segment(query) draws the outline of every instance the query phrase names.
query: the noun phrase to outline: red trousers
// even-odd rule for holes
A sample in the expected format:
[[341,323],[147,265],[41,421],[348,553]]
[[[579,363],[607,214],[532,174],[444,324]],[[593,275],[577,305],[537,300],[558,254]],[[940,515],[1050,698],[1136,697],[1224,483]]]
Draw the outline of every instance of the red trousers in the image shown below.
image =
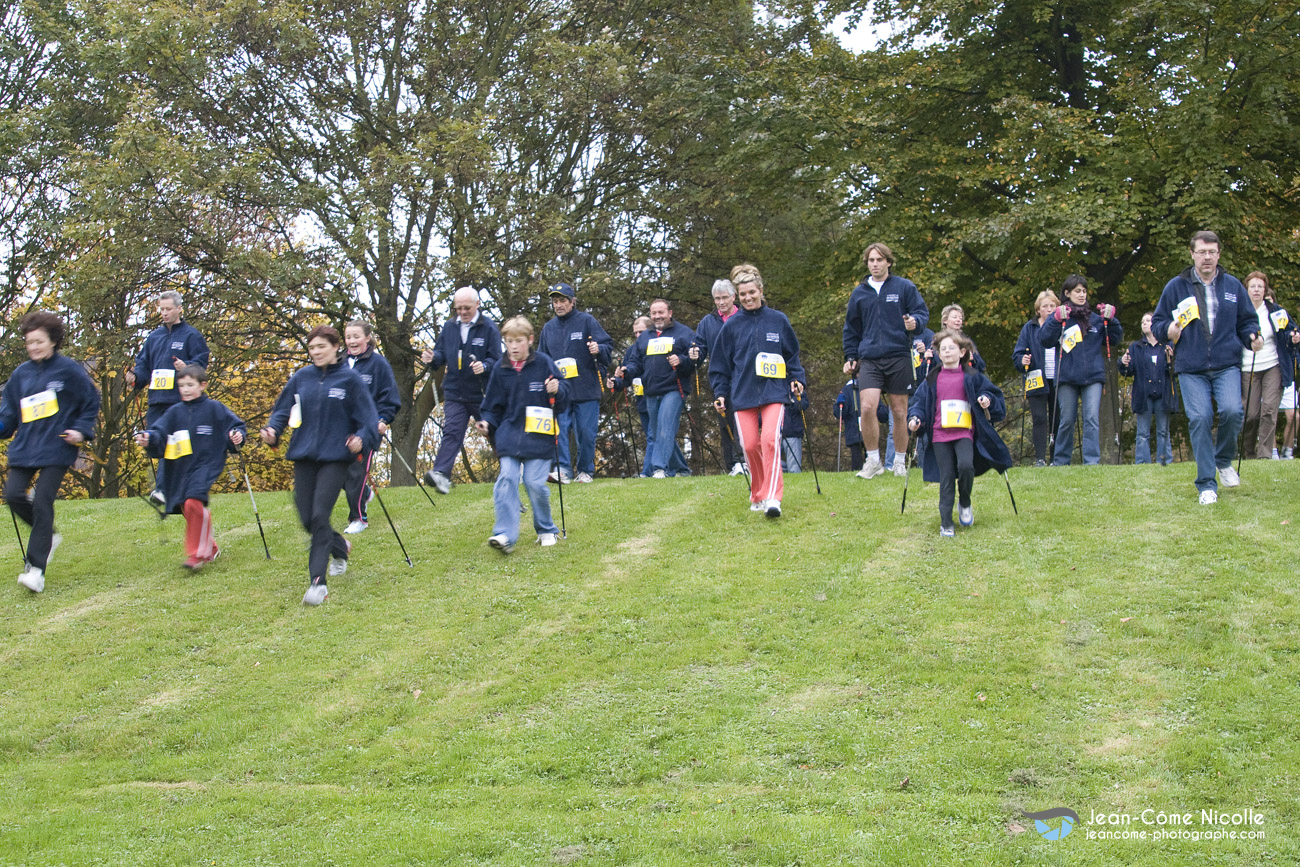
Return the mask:
[[780,501],[783,495],[783,480],[780,462],[780,433],[783,421],[784,404],[772,403],[753,408],[737,410],[734,414],[738,435],[750,470],[751,490],[751,502],[756,503],[772,499]]
[[186,520],[186,551],[190,560],[207,562],[215,558],[218,550],[213,537],[210,512],[200,500],[190,498],[183,503],[183,513]]

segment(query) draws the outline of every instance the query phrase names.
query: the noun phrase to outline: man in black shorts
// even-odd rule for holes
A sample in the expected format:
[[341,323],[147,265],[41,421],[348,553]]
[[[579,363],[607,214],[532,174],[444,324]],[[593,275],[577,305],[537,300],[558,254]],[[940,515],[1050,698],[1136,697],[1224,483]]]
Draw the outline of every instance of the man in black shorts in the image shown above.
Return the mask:
[[894,420],[895,475],[906,475],[907,430],[905,417],[909,391],[913,385],[912,342],[908,332],[923,329],[928,321],[928,310],[914,283],[889,273],[895,257],[887,246],[877,242],[869,245],[862,256],[870,274],[853,291],[849,300],[843,332],[844,373],[857,376],[864,443],[870,448],[859,477],[869,479],[885,472],[879,453],[879,424],[876,413],[882,392],[888,395],[889,408]]

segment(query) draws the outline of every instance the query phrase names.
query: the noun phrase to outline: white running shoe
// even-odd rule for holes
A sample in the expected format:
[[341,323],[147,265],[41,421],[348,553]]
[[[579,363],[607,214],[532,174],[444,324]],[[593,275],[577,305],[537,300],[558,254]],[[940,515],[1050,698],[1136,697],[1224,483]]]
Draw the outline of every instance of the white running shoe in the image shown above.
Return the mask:
[[22,586],[34,593],[39,593],[43,592],[44,586],[44,577],[43,570],[30,566],[18,576],[18,583]]
[[974,521],[973,516],[973,510],[971,506],[967,506],[965,507],[959,507],[959,523],[964,527],[972,526]]
[[368,521],[357,520],[350,523],[344,531],[347,534],[357,534],[367,529],[368,527]]
[[155,489],[148,496],[149,501],[160,507],[166,505],[166,496],[161,490]]
[[558,540],[556,534],[552,533],[540,533],[537,538],[537,543],[543,547],[548,547],[556,545]]
[[327,584],[314,584],[308,588],[302,599],[302,604],[312,606],[318,606],[324,602],[328,595],[328,589]]
[[735,462],[732,466],[729,472],[729,476],[739,476],[745,473],[744,465],[740,462]]
[[[340,558],[331,555],[329,565],[328,574],[332,577],[342,575],[346,573],[348,566],[348,561],[347,556]],[[351,542],[344,540],[346,545],[347,555],[349,555],[352,547]]]
[[1213,490],[1203,490],[1199,496],[1199,503],[1202,505],[1206,505],[1215,504],[1217,501],[1217,493]]
[[947,538],[955,537],[955,528],[951,527],[941,527],[940,532],[940,537],[949,537]]
[[900,457],[896,456],[893,464],[892,471],[895,476],[902,477],[906,475],[907,469],[905,457]]
[[765,511],[766,507],[766,501],[760,501],[755,502],[751,502],[750,510],[756,512],[760,512]]
[[593,476],[585,472],[581,472],[576,475],[574,480],[579,483],[591,483],[594,481]]
[[425,481],[427,485],[431,486],[440,494],[448,494],[451,486],[451,481],[447,476],[441,473],[430,470],[425,474]]
[[508,537],[504,534],[497,534],[489,537],[488,542],[489,546],[498,550],[507,555],[513,551],[514,545],[508,541]]
[[879,458],[869,458],[864,466],[856,475],[864,480],[869,479],[882,474],[885,472],[884,468]]
[[666,472],[662,469],[658,469],[653,472],[651,478],[658,479],[663,479],[667,478]]
[[780,500],[774,499],[766,500],[765,507],[765,513],[767,518],[776,518],[781,516],[781,504]]
[[1232,466],[1219,468],[1219,478],[1222,484],[1226,487],[1237,487],[1240,483],[1240,476]]

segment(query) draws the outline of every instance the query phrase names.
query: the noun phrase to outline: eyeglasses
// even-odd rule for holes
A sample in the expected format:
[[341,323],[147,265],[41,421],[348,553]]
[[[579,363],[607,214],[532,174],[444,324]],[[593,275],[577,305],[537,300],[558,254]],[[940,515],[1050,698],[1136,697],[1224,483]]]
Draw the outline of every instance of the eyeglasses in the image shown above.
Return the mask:
[[1199,258],[1211,258],[1220,256],[1220,251],[1216,250],[1199,250],[1191,252],[1193,256]]
[[476,308],[472,305],[466,305],[464,306],[455,306],[453,310],[460,311],[472,311]]

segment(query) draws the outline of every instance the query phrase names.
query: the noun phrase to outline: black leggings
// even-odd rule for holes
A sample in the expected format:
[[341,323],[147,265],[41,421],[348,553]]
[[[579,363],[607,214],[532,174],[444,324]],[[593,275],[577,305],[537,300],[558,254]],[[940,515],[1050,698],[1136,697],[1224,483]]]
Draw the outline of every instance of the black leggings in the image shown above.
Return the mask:
[[368,521],[367,504],[370,494],[370,487],[367,483],[367,476],[374,452],[363,450],[358,459],[350,462],[345,485],[345,489],[348,506],[348,522],[359,521]]
[[[43,467],[10,467],[3,491],[5,501],[16,515],[31,527],[27,550],[27,560],[30,565],[43,571],[47,565],[54,529],[54,503],[63,479],[69,467],[56,465]],[[32,496],[27,495],[34,476],[39,473]]]
[[1047,389],[1028,396],[1032,422],[1032,438],[1036,461],[1050,462],[1051,458],[1047,451],[1047,447],[1050,425],[1049,415],[1055,404],[1055,388],[1049,386]]
[[941,525],[946,528],[953,528],[952,515],[955,486],[960,507],[969,507],[971,502],[971,492],[973,484],[973,440],[968,437],[947,442],[934,442],[930,444],[938,464],[940,477],[939,506]]
[[311,534],[309,561],[309,577],[312,584],[326,584],[330,556],[347,559],[348,546],[340,534],[332,529],[330,522],[332,511],[346,479],[351,461],[325,462],[298,460],[294,467],[294,498],[302,526]]

